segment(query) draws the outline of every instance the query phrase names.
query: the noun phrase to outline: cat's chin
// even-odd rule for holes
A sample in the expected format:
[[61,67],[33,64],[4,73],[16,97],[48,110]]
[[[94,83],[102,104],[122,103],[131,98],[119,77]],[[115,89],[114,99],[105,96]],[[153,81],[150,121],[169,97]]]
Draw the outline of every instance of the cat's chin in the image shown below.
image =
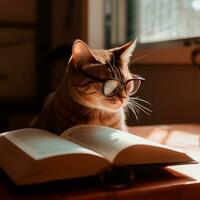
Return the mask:
[[110,112],[117,112],[122,109],[124,109],[122,108],[126,106],[126,101],[122,103],[121,101],[117,101],[114,103],[108,103],[104,105],[105,109],[106,110]]
[[115,113],[122,109],[123,106],[121,105],[109,105],[111,104],[107,105],[104,105],[96,103],[89,102],[76,100],[79,104],[90,109],[95,109],[107,112],[111,112]]
[[107,105],[102,105],[96,106],[96,109],[102,110],[107,112],[111,112],[115,113],[119,111],[123,108],[123,105],[122,104],[118,104],[117,106],[117,104],[113,105],[114,104],[109,104]]
[[115,113],[122,109],[122,106],[115,106],[111,105],[113,106],[107,105],[109,106],[98,104],[99,105],[95,104],[91,104],[83,103],[82,101],[82,105],[91,109],[95,109],[107,112],[110,112]]
[[118,103],[114,104],[106,103],[105,105],[105,101],[103,104],[97,104],[91,105],[90,103],[89,107],[100,110],[104,111],[109,112],[115,113],[121,110],[125,105],[126,104]]
[[110,108],[106,107],[105,109],[101,109],[107,112],[110,112],[115,113],[121,110],[122,108],[123,107],[117,108]]

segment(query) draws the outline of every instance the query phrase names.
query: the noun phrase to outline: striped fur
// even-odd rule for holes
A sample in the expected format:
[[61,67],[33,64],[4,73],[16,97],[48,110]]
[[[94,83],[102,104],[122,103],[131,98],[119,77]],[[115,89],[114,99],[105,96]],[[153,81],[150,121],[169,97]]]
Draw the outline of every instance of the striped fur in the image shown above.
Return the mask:
[[33,127],[45,129],[53,132],[59,134],[63,131],[72,126],[80,124],[89,124],[109,126],[117,129],[126,130],[125,117],[125,113],[124,109],[129,98],[123,89],[116,95],[112,97],[105,97],[102,93],[102,83],[94,80],[85,76],[86,73],[96,78],[103,79],[116,78],[124,81],[125,80],[132,78],[128,68],[128,60],[131,55],[135,45],[135,43],[131,42],[123,46],[108,50],[91,50],[85,43],[80,40],[76,40],[72,49],[72,55],[69,61],[63,81],[54,93],[50,94],[47,98],[43,108],[39,115],[35,118],[30,126]]

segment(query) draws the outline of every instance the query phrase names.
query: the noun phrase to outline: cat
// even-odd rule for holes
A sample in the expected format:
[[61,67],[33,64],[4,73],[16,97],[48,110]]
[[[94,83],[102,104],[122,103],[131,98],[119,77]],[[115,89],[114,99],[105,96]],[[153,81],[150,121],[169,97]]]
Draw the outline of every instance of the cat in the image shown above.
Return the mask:
[[102,125],[111,127],[122,130],[127,131],[125,111],[128,105],[128,101],[131,94],[136,92],[140,85],[142,78],[138,76],[131,74],[129,70],[129,66],[136,44],[136,40],[115,48],[107,50],[95,49],[91,49],[87,44],[80,40],[76,40],[73,45],[72,50],[72,54],[69,60],[63,80],[56,90],[48,96],[42,110],[39,114],[33,121],[30,127],[41,128],[55,133],[59,135],[65,130],[73,126],[80,124],[85,124]]

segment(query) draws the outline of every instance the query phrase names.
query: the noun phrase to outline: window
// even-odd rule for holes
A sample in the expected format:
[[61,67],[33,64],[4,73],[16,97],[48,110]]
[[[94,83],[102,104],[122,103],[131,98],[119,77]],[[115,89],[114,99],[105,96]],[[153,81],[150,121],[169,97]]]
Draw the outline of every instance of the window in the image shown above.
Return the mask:
[[[200,0],[122,0],[105,0],[101,1],[95,0],[89,0],[89,11],[88,42],[91,47],[96,48],[108,48],[120,45],[137,37],[138,41],[137,52],[138,56],[150,53],[151,57],[143,59],[140,61],[149,63],[153,62],[160,63],[165,63],[191,64],[191,55],[193,50],[200,41],[200,28],[199,24],[200,14]],[[192,44],[190,47],[182,45],[184,44]],[[159,51],[159,57],[154,55]],[[177,51],[180,55],[175,55]]]
[[116,45],[116,43],[121,43],[125,40],[129,39],[130,40],[136,36],[141,44],[174,40],[186,39],[191,38],[196,38],[200,36],[200,28],[199,24],[200,14],[200,0],[133,0],[128,0],[124,1],[114,0],[108,0],[104,2],[105,6],[105,30],[106,46],[112,45]]
[[[140,43],[146,43],[166,41],[173,40],[200,37],[200,28],[199,24],[200,14],[200,0],[172,0],[174,1],[168,0],[138,0],[134,1],[128,0],[127,3],[127,9],[129,16],[128,36],[130,39],[135,34],[138,38]],[[131,12],[135,12],[135,14],[132,18],[130,15]]]

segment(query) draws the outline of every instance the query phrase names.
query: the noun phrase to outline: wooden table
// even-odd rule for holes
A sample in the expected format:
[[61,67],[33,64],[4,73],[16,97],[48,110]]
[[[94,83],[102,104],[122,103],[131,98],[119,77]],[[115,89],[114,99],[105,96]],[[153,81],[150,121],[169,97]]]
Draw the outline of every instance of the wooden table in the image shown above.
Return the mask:
[[[128,199],[146,200],[149,199],[180,199],[178,200],[187,199],[200,199],[200,164],[192,164],[190,165],[182,165],[163,168],[165,169],[155,168],[143,169],[138,171],[136,175],[136,181],[131,187],[121,190],[106,190],[99,186],[97,182],[85,182],[80,183],[75,181],[71,183],[67,182],[63,182],[56,185],[41,186],[34,188],[29,187],[19,190],[14,190],[6,180],[4,175],[0,172],[0,199],[5,200],[18,199],[22,200],[33,199],[76,200],[81,199],[88,200],[95,199],[93,200]],[[185,124],[183,125],[173,125],[130,127],[129,131],[135,134],[158,142],[182,149],[183,149],[192,154],[200,161],[200,125],[194,124]]]

